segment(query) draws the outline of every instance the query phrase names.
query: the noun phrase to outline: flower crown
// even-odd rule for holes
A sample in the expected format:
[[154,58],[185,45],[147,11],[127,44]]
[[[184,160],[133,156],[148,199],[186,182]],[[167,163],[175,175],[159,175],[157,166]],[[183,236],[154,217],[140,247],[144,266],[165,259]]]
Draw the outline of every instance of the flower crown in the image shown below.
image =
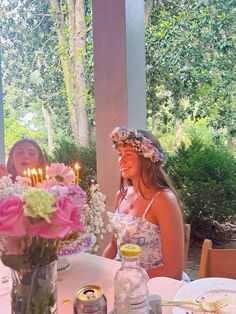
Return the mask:
[[110,135],[113,144],[113,148],[118,149],[118,146],[121,145],[127,144],[132,145],[133,148],[141,155],[145,158],[150,158],[152,162],[163,161],[165,160],[164,154],[163,150],[161,146],[157,147],[153,145],[153,143],[141,133],[134,129],[130,129],[130,130],[125,127],[116,127],[112,132]]

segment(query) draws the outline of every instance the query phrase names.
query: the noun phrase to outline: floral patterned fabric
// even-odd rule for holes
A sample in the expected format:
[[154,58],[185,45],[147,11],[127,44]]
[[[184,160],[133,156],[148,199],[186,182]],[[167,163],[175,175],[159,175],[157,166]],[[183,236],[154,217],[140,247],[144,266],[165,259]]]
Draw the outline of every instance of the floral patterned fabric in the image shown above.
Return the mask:
[[148,221],[143,217],[136,217],[122,213],[117,210],[114,216],[115,223],[119,229],[117,243],[118,251],[115,260],[121,260],[121,256],[119,251],[119,247],[124,244],[129,243],[135,243],[139,245],[142,249],[140,257],[140,265],[146,270],[153,268],[159,267],[163,265],[162,256],[162,251],[160,235],[160,230],[159,226],[152,223]]
[[[146,220],[145,218],[148,212],[154,201],[161,191],[159,191],[153,198],[150,202],[146,208],[142,217],[137,217],[119,212],[119,206],[114,214],[113,212],[112,223],[113,227],[116,231],[117,239],[117,253],[115,259],[119,261],[122,259],[119,248],[124,244],[129,243],[135,243],[139,245],[142,250],[140,256],[140,265],[147,271],[150,269],[159,267],[163,266],[162,247],[160,229],[159,225],[154,224]],[[182,275],[182,280],[185,282],[189,282],[191,281],[187,274],[184,271]]]

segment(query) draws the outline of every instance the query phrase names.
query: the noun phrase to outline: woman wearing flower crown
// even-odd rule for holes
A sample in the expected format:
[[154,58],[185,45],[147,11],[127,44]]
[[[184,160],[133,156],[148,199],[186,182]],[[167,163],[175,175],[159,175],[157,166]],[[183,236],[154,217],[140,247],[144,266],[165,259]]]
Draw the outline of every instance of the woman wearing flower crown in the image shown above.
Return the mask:
[[32,169],[33,168],[41,168],[42,172],[44,170],[46,165],[46,161],[42,150],[38,144],[32,139],[28,138],[24,138],[17,141],[12,147],[10,151],[9,156],[7,163],[7,168],[4,164],[0,164],[0,177],[9,174],[12,176],[13,182],[17,176],[24,176],[24,171],[28,168]]
[[112,218],[113,227],[115,228],[115,234],[104,251],[103,256],[116,259],[121,260],[119,248],[122,244],[130,242],[138,244],[142,248],[140,259],[141,266],[145,268],[150,278],[158,276],[165,276],[177,279],[181,279],[184,265],[184,242],[183,219],[181,210],[173,188],[162,167],[164,160],[164,152],[158,140],[149,132],[142,130],[130,130],[124,127],[116,127],[110,135],[114,147],[119,153],[119,163],[121,174],[120,191],[116,194],[115,205],[116,211]]

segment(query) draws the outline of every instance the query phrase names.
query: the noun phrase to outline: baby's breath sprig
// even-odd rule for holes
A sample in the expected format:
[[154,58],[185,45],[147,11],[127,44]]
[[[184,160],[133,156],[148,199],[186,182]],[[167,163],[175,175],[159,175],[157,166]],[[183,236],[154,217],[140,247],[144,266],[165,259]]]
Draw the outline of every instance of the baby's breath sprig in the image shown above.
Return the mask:
[[99,186],[98,184],[93,181],[92,182],[91,186],[87,192],[88,200],[87,204],[85,206],[85,213],[83,218],[86,226],[86,233],[91,233],[95,235],[96,237],[96,242],[92,250],[94,252],[95,252],[99,249],[101,241],[103,240],[103,236],[107,231],[103,219],[103,214],[106,210],[105,205],[106,196],[100,191]]

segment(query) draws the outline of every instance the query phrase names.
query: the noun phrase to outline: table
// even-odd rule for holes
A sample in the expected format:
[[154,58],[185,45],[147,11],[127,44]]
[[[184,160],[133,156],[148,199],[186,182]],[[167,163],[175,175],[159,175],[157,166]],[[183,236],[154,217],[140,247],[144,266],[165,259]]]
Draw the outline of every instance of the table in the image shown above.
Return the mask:
[[[108,312],[113,308],[113,284],[115,273],[120,267],[120,262],[112,260],[99,256],[86,253],[80,253],[80,254],[68,258],[71,264],[71,268],[67,271],[58,273],[58,314],[73,314],[73,301],[76,291],[83,286],[93,284],[100,286],[103,290],[107,298]],[[150,294],[157,294],[166,300],[172,300],[176,292],[184,283],[180,281],[164,277],[158,277],[150,280],[149,285],[149,290]],[[2,284],[0,287],[0,314],[10,314],[10,284]],[[10,275],[10,270],[1,264],[0,265],[0,276]],[[171,307],[165,307],[163,310],[163,314],[172,314],[172,311]],[[71,304],[64,304],[63,300],[71,300]]]

